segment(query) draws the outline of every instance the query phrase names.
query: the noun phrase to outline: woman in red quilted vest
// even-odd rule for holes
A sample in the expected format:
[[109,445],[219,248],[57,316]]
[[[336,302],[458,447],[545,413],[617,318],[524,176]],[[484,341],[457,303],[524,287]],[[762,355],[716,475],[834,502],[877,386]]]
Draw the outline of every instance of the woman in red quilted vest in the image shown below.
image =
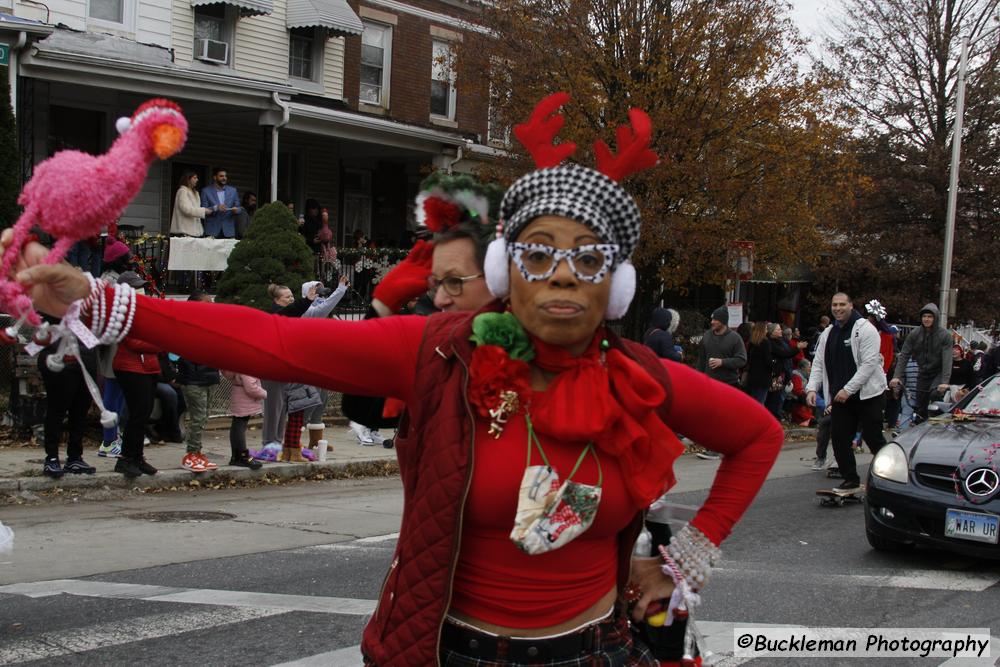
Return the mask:
[[[499,300],[476,313],[442,313],[426,317],[386,317],[358,322],[280,318],[244,307],[147,299],[87,277],[68,266],[40,265],[45,249],[30,243],[18,262],[16,279],[29,288],[37,308],[63,318],[66,329],[103,342],[131,336],[170,348],[186,358],[249,374],[361,394],[397,396],[408,405],[396,442],[406,501],[395,555],[361,645],[366,664],[386,667],[439,665],[658,665],[647,648],[634,638],[631,624],[655,616],[666,622],[695,605],[720,554],[719,546],[760,489],[784,436],[778,424],[749,397],[684,366],[657,358],[644,346],[618,338],[603,322],[624,316],[635,288],[635,272],[629,260],[639,238],[639,208],[617,181],[654,163],[649,118],[632,109],[632,127],[619,130],[617,154],[597,143],[598,170],[562,163],[575,146],[551,141],[563,122],[555,113],[569,97],[559,93],[541,102],[529,122],[514,130],[540,167],[512,184],[501,203],[501,226],[484,263],[487,286]],[[673,462],[683,450],[676,430],[724,456],[709,496],[689,525],[676,533],[656,557],[632,557],[644,509],[674,484]],[[333,341],[321,360],[309,351]]]

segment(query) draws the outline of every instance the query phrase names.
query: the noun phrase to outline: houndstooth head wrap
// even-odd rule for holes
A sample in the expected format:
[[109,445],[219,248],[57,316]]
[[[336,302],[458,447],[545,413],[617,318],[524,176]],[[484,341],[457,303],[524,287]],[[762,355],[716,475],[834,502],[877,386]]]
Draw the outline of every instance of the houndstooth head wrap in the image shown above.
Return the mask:
[[532,156],[538,169],[520,178],[508,189],[501,203],[498,237],[490,245],[487,251],[484,272],[488,288],[495,297],[504,298],[509,293],[510,263],[507,248],[530,222],[541,216],[554,215],[577,221],[594,231],[604,242],[619,245],[619,253],[614,256],[609,302],[605,314],[606,319],[617,319],[625,315],[634,295],[636,283],[635,269],[630,260],[640,235],[641,219],[638,207],[633,199],[617,182],[638,171],[654,166],[658,160],[656,153],[649,148],[651,140],[651,121],[645,113],[637,109],[629,110],[630,126],[620,126],[616,134],[617,153],[613,153],[603,141],[596,141],[594,147],[598,170],[574,164],[560,164],[577,148],[572,142],[555,143],[554,139],[564,123],[564,118],[556,112],[570,99],[566,93],[556,93],[542,100],[536,107],[529,121],[514,128],[514,133]]
[[580,165],[571,163],[532,172],[518,179],[507,191],[502,200],[500,213],[503,229],[503,238],[508,243],[514,242],[519,234],[532,220],[545,215],[561,216],[579,222],[594,231],[603,242],[620,245],[620,253],[615,258],[615,266],[629,259],[638,242],[641,224],[640,211],[634,200],[619,184],[600,172]]

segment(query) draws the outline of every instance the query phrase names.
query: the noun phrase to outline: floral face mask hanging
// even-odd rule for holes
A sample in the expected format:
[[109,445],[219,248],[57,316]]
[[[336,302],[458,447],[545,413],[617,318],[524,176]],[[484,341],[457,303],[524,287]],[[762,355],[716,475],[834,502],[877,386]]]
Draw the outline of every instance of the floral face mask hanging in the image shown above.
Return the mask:
[[[593,523],[601,498],[603,476],[599,459],[591,442],[581,453],[567,480],[561,483],[558,472],[551,466],[534,432],[530,419],[526,416],[529,438],[527,464],[522,478],[514,526],[509,537],[521,550],[530,555],[536,555],[555,550],[567,544],[587,530]],[[588,453],[593,454],[600,476],[596,485],[582,484],[571,480]],[[531,453],[536,447],[545,465],[531,465]]]

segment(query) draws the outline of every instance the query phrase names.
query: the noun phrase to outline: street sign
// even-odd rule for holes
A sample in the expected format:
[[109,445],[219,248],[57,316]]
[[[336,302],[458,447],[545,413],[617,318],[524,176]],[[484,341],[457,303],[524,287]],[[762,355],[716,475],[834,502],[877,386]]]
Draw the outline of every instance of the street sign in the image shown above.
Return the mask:
[[0,65],[9,65],[9,53],[10,49],[9,45],[4,43],[0,43]]

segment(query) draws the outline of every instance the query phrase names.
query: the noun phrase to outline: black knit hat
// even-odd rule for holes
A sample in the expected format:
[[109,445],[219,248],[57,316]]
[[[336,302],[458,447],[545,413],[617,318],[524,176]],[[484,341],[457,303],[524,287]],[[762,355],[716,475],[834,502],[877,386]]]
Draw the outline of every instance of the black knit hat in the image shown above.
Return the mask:
[[726,326],[729,327],[729,309],[725,306],[721,306],[712,312],[711,319],[718,321],[722,323]]

